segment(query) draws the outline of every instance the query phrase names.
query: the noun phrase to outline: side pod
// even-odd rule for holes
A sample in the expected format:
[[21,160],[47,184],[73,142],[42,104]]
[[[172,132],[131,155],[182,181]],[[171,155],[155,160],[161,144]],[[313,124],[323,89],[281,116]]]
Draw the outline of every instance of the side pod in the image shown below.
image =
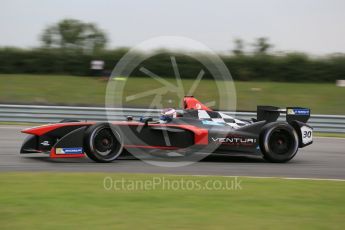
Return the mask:
[[53,147],[50,152],[50,157],[53,158],[79,158],[84,157],[83,140],[84,133],[87,127],[80,127],[62,137]]

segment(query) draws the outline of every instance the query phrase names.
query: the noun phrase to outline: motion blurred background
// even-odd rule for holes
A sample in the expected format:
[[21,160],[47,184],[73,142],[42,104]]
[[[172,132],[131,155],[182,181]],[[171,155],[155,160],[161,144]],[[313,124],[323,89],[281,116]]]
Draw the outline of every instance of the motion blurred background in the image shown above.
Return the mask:
[[[237,111],[254,111],[257,104],[269,104],[283,107],[296,105],[310,107],[314,113],[327,114],[345,114],[345,89],[338,80],[345,79],[345,13],[345,2],[340,0],[324,1],[301,0],[285,1],[268,0],[264,1],[247,0],[243,1],[179,1],[165,2],[152,0],[142,1],[75,0],[66,2],[37,0],[20,1],[16,0],[5,0],[1,2],[0,15],[0,103],[9,104],[85,105],[104,106],[106,84],[112,70],[121,57],[133,46],[149,38],[166,35],[184,36],[202,42],[219,54],[231,73],[236,85],[237,93]],[[201,67],[197,61],[185,55],[188,50],[183,50],[179,47],[160,47],[168,52],[145,60],[145,67],[156,74],[172,81],[174,76],[169,55],[174,54],[183,79],[186,86],[195,79]],[[131,74],[131,84],[126,85],[126,93],[131,94],[150,89],[157,83],[138,70]],[[202,100],[213,97],[212,77],[207,71],[196,95]],[[150,99],[143,98],[136,101],[127,102],[126,106],[147,107]],[[178,104],[173,100],[173,107]]]

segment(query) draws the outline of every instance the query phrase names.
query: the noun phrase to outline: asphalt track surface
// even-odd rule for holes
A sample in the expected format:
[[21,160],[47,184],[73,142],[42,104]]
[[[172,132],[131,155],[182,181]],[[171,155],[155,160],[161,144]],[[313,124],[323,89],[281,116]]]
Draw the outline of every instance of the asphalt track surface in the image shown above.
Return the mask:
[[314,143],[310,146],[299,150],[296,157],[288,163],[278,164],[270,163],[266,162],[259,157],[247,156],[226,156],[220,155],[207,157],[201,161],[184,167],[161,167],[152,165],[136,159],[122,159],[106,164],[95,163],[86,158],[82,159],[53,159],[40,155],[20,155],[19,152],[20,147],[26,135],[20,133],[20,130],[26,127],[10,126],[0,126],[0,171],[45,171],[68,172],[110,172],[133,173],[154,173],[171,174],[194,175],[215,175],[238,176],[273,177],[306,178],[345,179],[345,139],[337,138],[314,138]]

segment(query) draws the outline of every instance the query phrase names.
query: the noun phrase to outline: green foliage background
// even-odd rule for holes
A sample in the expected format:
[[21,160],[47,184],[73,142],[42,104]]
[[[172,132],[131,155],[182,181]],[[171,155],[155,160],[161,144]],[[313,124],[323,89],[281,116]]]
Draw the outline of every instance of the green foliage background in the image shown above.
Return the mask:
[[[265,54],[260,54],[221,55],[221,57],[231,73],[234,80],[247,81],[265,81],[288,82],[333,82],[338,79],[345,79],[345,55],[340,54],[321,57],[311,57],[301,53],[284,53],[279,55]],[[100,59],[105,61],[105,68],[109,74],[116,64],[127,51],[126,48],[111,50],[106,50],[91,54],[86,53],[81,50],[51,49],[46,49],[42,48],[32,49],[0,48],[0,73],[15,74],[21,73],[42,74],[65,74],[81,76],[90,75],[90,61],[96,59]],[[161,76],[169,77],[173,77],[173,71],[171,66],[170,55],[175,55],[182,78],[195,78],[202,67],[200,63],[190,57],[178,52],[167,53],[155,56],[147,60],[142,64],[149,70]],[[147,77],[142,72],[135,70],[132,74],[139,77]],[[206,72],[205,78],[211,78],[210,74]]]

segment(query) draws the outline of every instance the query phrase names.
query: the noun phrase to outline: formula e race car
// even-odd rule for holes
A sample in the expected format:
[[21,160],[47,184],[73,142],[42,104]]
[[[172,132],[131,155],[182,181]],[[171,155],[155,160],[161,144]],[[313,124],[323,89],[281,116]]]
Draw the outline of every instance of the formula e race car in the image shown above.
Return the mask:
[[[248,121],[237,119],[221,112],[213,111],[204,105],[192,96],[186,96],[183,100],[184,107],[181,113],[168,119],[155,120],[151,117],[142,117],[137,121],[131,117],[123,121],[101,122],[83,122],[72,120],[65,120],[59,123],[49,124],[22,130],[23,133],[30,134],[21,147],[21,154],[36,153],[47,153],[52,158],[77,158],[86,156],[97,162],[112,162],[125,152],[139,151],[176,151],[189,156],[197,152],[207,152],[213,154],[230,154],[241,153],[262,155],[269,162],[286,162],[292,159],[300,148],[310,145],[313,141],[312,135],[313,129],[306,123],[310,116],[310,109],[295,107],[281,109],[271,106],[257,106],[257,118]],[[286,120],[278,119],[281,113],[286,113]]]

